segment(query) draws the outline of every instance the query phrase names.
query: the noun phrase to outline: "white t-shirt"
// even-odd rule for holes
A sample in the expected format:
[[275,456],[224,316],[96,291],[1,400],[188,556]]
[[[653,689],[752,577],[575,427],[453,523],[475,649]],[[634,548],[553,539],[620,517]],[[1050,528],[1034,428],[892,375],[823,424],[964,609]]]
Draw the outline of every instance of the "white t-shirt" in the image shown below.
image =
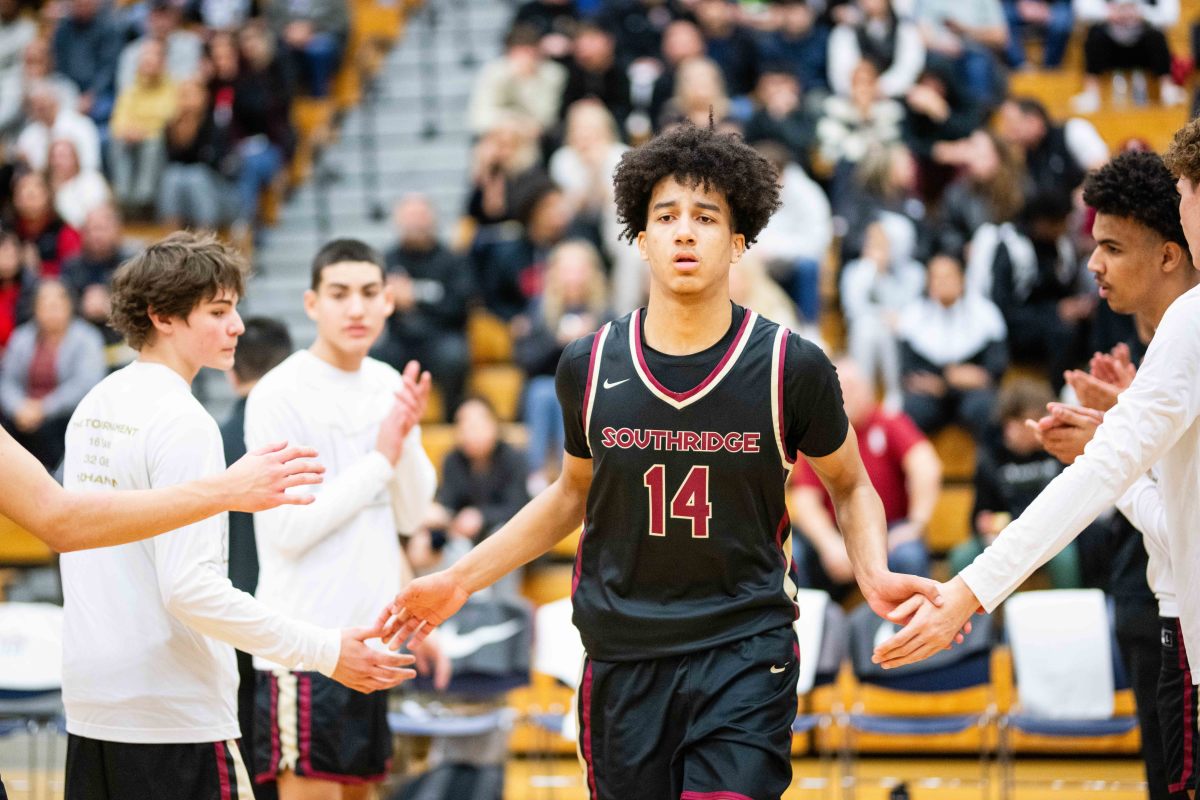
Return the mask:
[[1179,614],[1170,559],[1169,542],[1166,531],[1166,513],[1159,490],[1157,470],[1153,470],[1139,478],[1117,503],[1117,508],[1143,536],[1144,545],[1148,555],[1147,568],[1147,581],[1158,602],[1160,617],[1178,618]]
[[[133,743],[198,743],[239,737],[236,701],[238,680],[233,646],[331,675],[340,653],[340,633],[282,617],[231,585],[227,578],[228,543],[226,515],[222,514],[141,542],[62,555],[61,566],[64,594],[63,692],[69,733],[100,740]],[[104,491],[166,487],[223,471],[223,444],[216,423],[191,394],[187,381],[165,365],[137,361],[104,379],[85,396],[71,418],[66,437],[63,485],[70,490]]]
[[[1194,534],[1200,515],[1200,356],[1200,286],[1177,298],[1168,308],[1131,386],[1120,396],[1080,458],[1060,474],[998,538],[960,574],[987,611],[991,612],[1037,568],[1059,552],[1105,509],[1118,501],[1154,465],[1158,471],[1164,523],[1159,527],[1166,542],[1174,578],[1180,622],[1191,660],[1200,654],[1200,538]],[[1192,662],[1193,681],[1200,684],[1200,663]]]
[[[427,513],[436,489],[436,471],[422,447],[419,425],[406,438],[400,459],[395,468],[374,448],[380,425],[394,404],[394,394],[403,384],[398,371],[369,357],[356,372],[336,368],[304,349],[287,358],[258,382],[246,401],[245,438],[248,450],[283,439],[315,448],[326,470],[321,484],[289,490],[316,494],[316,500],[308,506],[286,506],[254,514],[260,571],[256,597],[265,604],[316,624],[346,627],[370,625],[400,590],[402,573],[406,569],[397,534],[415,532]],[[266,670],[279,668],[272,658],[256,658],[255,667]]]

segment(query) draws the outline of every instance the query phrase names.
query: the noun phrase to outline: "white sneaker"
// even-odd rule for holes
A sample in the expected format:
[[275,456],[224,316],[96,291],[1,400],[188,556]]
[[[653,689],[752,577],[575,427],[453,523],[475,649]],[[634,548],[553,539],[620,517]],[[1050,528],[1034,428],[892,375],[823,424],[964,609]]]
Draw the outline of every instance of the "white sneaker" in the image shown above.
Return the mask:
[[1163,106],[1178,106],[1186,104],[1188,97],[1186,89],[1172,82],[1164,81],[1161,86],[1160,91],[1160,101]]
[[1091,114],[1095,113],[1099,110],[1101,98],[1098,90],[1087,90],[1070,98],[1070,104],[1073,111],[1078,114]]

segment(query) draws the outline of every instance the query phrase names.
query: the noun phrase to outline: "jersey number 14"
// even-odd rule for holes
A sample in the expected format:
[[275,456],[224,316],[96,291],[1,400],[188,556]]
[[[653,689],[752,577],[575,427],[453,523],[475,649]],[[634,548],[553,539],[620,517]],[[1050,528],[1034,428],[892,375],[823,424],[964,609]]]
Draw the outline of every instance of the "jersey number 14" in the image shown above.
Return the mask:
[[[670,501],[670,517],[690,520],[693,538],[709,538],[709,521],[712,515],[712,506],[709,500],[709,466],[696,465],[691,467],[686,477]],[[643,482],[649,493],[649,532],[651,536],[666,536],[666,470],[664,464],[655,464],[645,472]]]

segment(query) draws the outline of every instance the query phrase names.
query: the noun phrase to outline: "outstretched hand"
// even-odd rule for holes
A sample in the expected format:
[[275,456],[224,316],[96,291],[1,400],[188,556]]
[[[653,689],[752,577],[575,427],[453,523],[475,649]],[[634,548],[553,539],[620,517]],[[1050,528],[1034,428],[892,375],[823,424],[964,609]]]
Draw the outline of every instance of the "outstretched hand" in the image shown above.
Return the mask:
[[900,605],[888,617],[889,621],[906,626],[875,648],[872,661],[888,669],[920,661],[948,647],[955,642],[961,642],[963,633],[970,631],[969,618],[979,608],[978,600],[959,577],[939,586],[943,603],[939,606],[918,597]]
[[410,668],[416,660],[413,655],[381,652],[366,645],[366,641],[380,635],[377,628],[353,628],[342,631],[340,652],[336,667],[331,676],[334,680],[354,690],[365,693],[391,688],[416,676],[416,672]]
[[469,592],[445,570],[416,579],[402,590],[391,604],[383,609],[376,624],[382,638],[393,651],[406,642],[409,648],[418,649],[428,635],[463,606],[469,597]]
[[286,490],[295,486],[320,484],[325,467],[313,460],[318,454],[313,448],[294,446],[289,447],[286,441],[264,446],[246,454],[215,479],[223,492],[229,499],[227,506],[230,510],[250,513],[267,510],[284,504],[301,505],[310,503],[316,498],[311,493],[287,494]]

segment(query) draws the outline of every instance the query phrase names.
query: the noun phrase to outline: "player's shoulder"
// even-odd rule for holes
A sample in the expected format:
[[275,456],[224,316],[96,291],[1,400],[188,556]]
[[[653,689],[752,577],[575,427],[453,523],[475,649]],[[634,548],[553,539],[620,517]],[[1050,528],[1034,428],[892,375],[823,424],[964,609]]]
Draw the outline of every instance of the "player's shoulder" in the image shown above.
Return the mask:
[[814,370],[823,371],[832,369],[830,359],[822,348],[815,342],[807,338],[796,330],[789,330],[787,334],[785,356],[785,372],[790,374],[796,371],[805,372]]
[[394,390],[399,388],[403,381],[401,372],[391,365],[383,361],[370,357],[365,357],[360,368],[362,375],[369,385],[377,385],[388,390]]
[[308,356],[307,351],[297,350],[263,375],[256,383],[251,391],[251,396],[263,397],[281,395],[285,396],[294,390],[296,381],[303,373],[303,364]]
[[1193,331],[1200,330],[1200,288],[1199,284],[1179,297],[1169,306],[1160,323],[1159,331],[1174,329],[1187,329]]

